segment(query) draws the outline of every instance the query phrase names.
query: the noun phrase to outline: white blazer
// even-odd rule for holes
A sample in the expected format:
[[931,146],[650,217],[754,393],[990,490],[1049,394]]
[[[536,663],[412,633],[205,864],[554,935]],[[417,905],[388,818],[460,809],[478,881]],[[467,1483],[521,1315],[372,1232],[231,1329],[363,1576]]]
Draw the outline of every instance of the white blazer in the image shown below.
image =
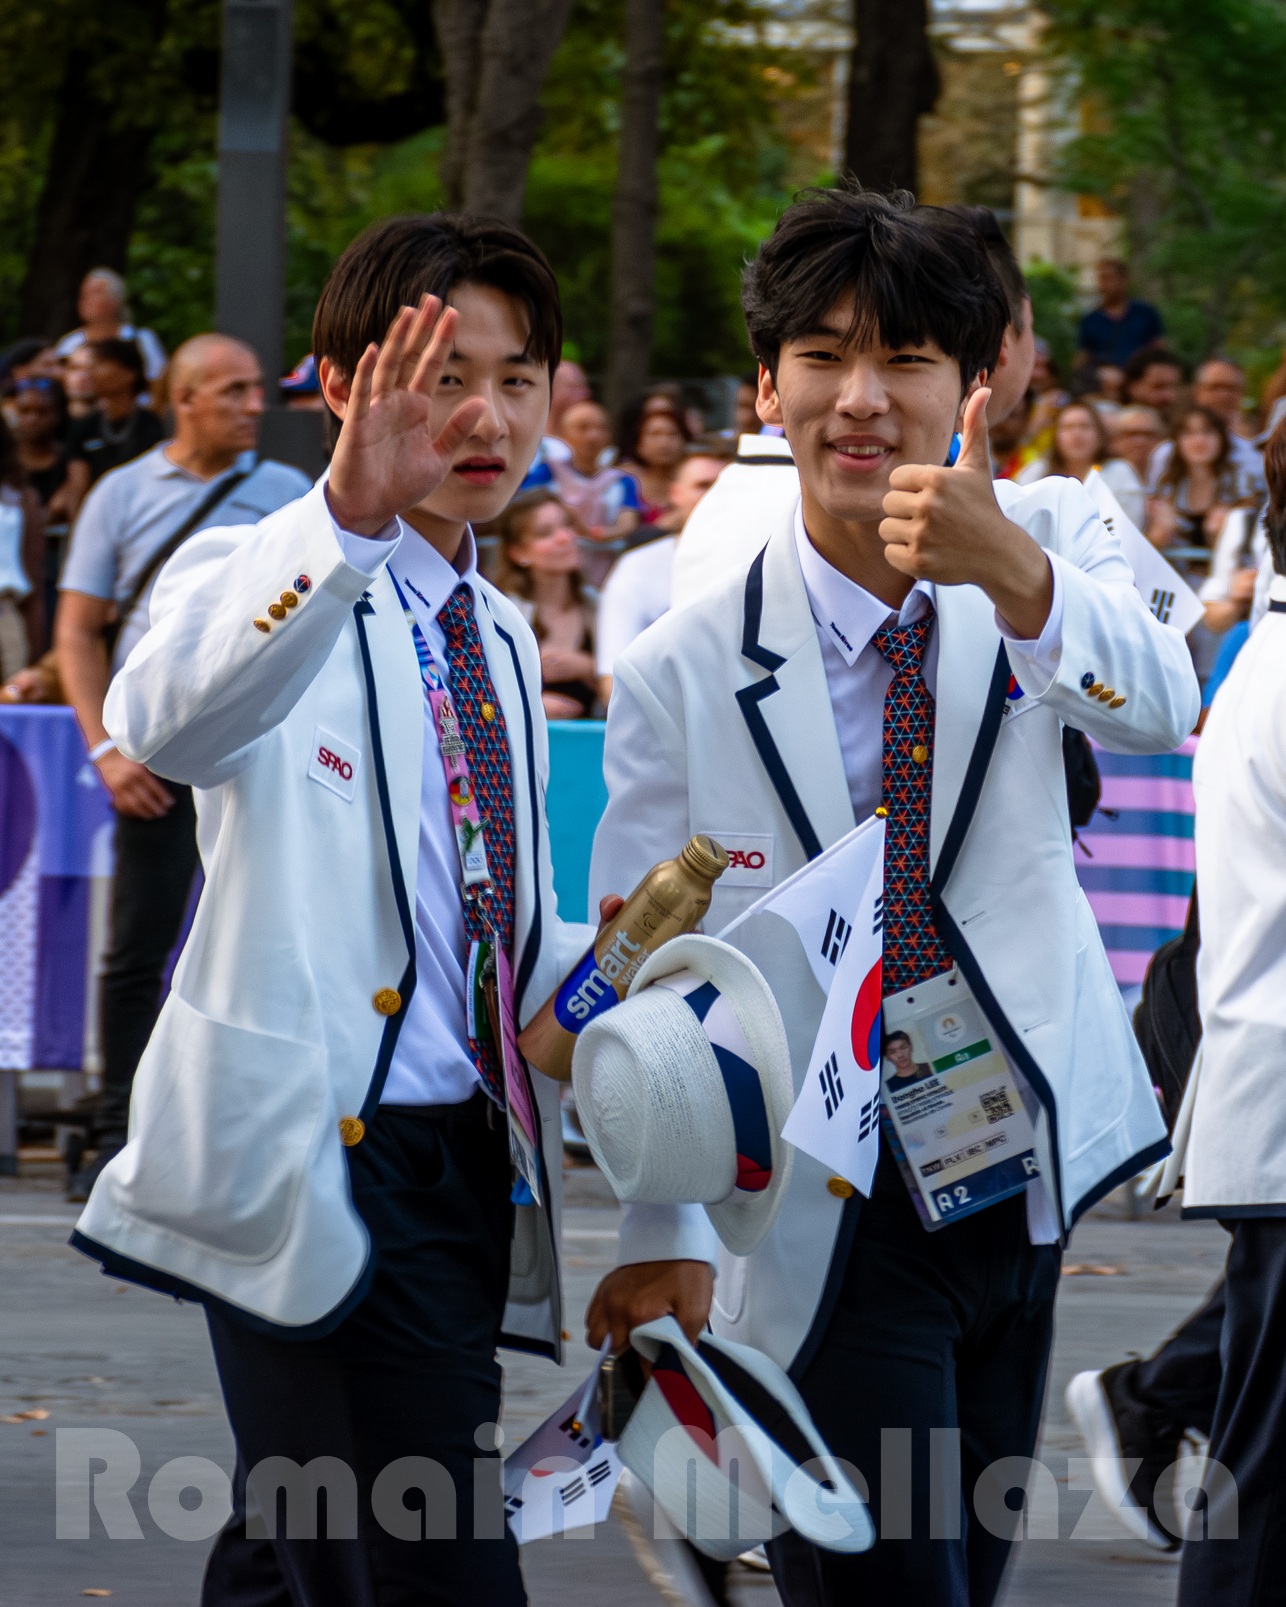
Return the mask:
[[[1010,666],[990,600],[976,586],[937,587],[939,645],[930,858],[939,928],[1001,1038],[1041,1099],[1045,1172],[1065,1227],[1114,1186],[1167,1152],[1165,1128],[1090,909],[1075,877],[1061,744],[1062,723],[1074,725],[1116,751],[1153,752],[1177,747],[1195,724],[1200,698],[1185,641],[1148,614],[1120,549],[1079,483],[1054,478],[1027,489],[997,487],[1005,511],[1049,551],[1064,592],[1061,656],[1053,683],[1007,707]],[[755,559],[719,588],[654,625],[619,659],[607,727],[605,770],[610,798],[594,847],[590,895],[629,890],[653,862],[673,853],[693,831],[724,840],[757,838],[771,868],[763,882],[778,884],[855,825],[817,634],[798,562],[791,509]],[[827,1167],[798,1152],[786,1199],[765,1245],[744,1261],[720,1249],[713,1320],[717,1332],[767,1351],[783,1367],[805,1367],[829,1314],[861,1200],[845,1203],[828,1189]],[[621,1261],[715,1256],[713,1235],[699,1206],[647,1206],[631,1210],[622,1231]],[[772,985],[786,1024],[797,1092],[803,1081],[824,1000],[802,953],[765,950],[751,955]],[[705,930],[716,933],[765,891],[732,871],[717,882]],[[1082,687],[1084,678],[1116,695],[1105,702]]]
[[1183,1215],[1221,1218],[1286,1214],[1286,923],[1286,612],[1286,578],[1276,576],[1269,595],[1276,606],[1253,631],[1216,696],[1194,762],[1196,860],[1202,942],[1197,961],[1198,997],[1203,1032],[1198,1063],[1192,1072],[1191,1122],[1184,1167]]
[[[253,1323],[302,1338],[330,1331],[364,1294],[371,1273],[369,1237],[351,1202],[338,1124],[344,1116],[373,1117],[415,978],[414,925],[424,734],[423,689],[412,640],[386,568],[372,578],[345,563],[321,486],[254,526],[212,529],[193,536],[162,571],[151,606],[152,627],[109,688],[104,721],[124,754],[195,788],[206,882],[190,936],[134,1084],[128,1144],[101,1174],[73,1241],[115,1273],[179,1295],[225,1304]],[[477,623],[510,738],[516,838],[514,967],[520,1016],[532,1014],[590,940],[591,930],[557,922],[544,805],[549,760],[537,646],[516,608],[484,581]],[[562,1201],[557,1086],[534,1073],[547,1160],[548,1210],[518,1209],[504,1341],[559,1356],[558,1217]],[[309,777],[321,731],[358,755],[351,799]],[[285,589],[301,599],[267,634],[254,626]],[[389,1018],[375,1008],[376,994],[397,989],[404,1008]]]

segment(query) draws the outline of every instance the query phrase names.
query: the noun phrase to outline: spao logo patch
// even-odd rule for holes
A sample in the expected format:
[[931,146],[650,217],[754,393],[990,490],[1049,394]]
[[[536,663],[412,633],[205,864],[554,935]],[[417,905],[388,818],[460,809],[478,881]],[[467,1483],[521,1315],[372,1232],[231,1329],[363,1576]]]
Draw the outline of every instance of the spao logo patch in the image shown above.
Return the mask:
[[767,889],[772,887],[773,838],[771,834],[733,834],[712,830],[707,834],[725,849],[729,857],[729,868],[718,881],[717,887],[746,887]]
[[347,802],[352,802],[356,792],[361,760],[360,750],[355,749],[321,726],[315,726],[312,748],[307,774],[309,778],[319,783]]

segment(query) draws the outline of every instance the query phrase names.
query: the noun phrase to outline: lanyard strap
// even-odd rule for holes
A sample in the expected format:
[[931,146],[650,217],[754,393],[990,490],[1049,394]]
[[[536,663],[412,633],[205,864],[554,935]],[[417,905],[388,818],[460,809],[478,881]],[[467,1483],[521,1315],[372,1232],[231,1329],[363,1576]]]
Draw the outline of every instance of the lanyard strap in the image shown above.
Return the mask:
[[[475,903],[480,893],[490,892],[491,879],[487,860],[483,820],[479,816],[476,794],[454,704],[425,637],[391,569],[389,573],[409,626],[425,691],[437,733],[439,750],[446,781],[455,837],[462,867],[462,895],[467,903]],[[408,579],[407,585],[426,606],[430,605]]]

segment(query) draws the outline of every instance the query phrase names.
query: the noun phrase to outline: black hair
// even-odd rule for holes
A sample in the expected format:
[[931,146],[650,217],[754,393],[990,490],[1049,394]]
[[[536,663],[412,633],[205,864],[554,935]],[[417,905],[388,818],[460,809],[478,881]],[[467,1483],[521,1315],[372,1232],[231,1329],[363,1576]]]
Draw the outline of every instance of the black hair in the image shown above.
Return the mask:
[[981,371],[995,368],[1010,315],[1005,293],[974,223],[945,208],[917,207],[908,191],[885,196],[850,183],[836,189],[804,191],[786,211],[743,274],[742,300],[752,352],[775,377],[782,344],[816,329],[837,301],[851,290],[855,311],[845,339],[865,345],[918,346],[933,342],[959,365],[963,391]]
[[909,1035],[900,1028],[886,1034],[884,1038],[884,1046],[886,1047],[895,1040],[900,1039],[910,1043]]
[[371,342],[381,342],[402,306],[415,305],[425,292],[445,299],[457,285],[472,283],[493,287],[524,303],[530,324],[525,352],[548,366],[551,381],[561,357],[563,333],[559,292],[553,271],[540,249],[516,228],[495,218],[439,212],[405,214],[384,219],[357,236],[336,262],[318,300],[313,326],[313,350],[319,363],[324,356],[349,378]]
[[1263,462],[1265,478],[1269,489],[1269,503],[1265,513],[1265,525],[1275,572],[1279,575],[1286,575],[1286,420],[1279,422],[1265,446]]
[[953,204],[943,207],[941,211],[957,215],[974,227],[982,241],[990,264],[1000,282],[1008,303],[1010,324],[1019,336],[1023,334],[1029,294],[1026,282],[1012,248],[991,208],[980,205]]
[[26,475],[21,465],[18,453],[17,442],[2,413],[0,413],[0,484],[17,490],[26,484]]
[[52,343],[40,337],[23,337],[0,353],[0,387],[10,381],[13,369],[24,366],[29,363]]
[[143,358],[137,344],[132,340],[117,338],[105,338],[89,342],[90,351],[98,358],[129,370],[134,375],[134,394],[138,395],[148,388]]
[[1159,344],[1149,344],[1135,351],[1127,361],[1124,372],[1127,386],[1142,378],[1150,367],[1157,366],[1165,366],[1174,368],[1182,374],[1183,366],[1180,359],[1171,351]]

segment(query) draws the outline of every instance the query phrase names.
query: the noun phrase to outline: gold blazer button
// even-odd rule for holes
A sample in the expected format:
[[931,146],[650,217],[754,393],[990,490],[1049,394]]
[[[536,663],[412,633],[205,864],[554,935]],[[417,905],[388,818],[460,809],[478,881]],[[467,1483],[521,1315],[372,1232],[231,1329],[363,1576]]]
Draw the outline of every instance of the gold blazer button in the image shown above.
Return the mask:
[[391,1016],[397,1013],[402,1003],[400,994],[396,989],[384,988],[377,991],[373,998],[373,1006],[378,1013],[385,1016]]
[[1103,683],[1100,681],[1094,681],[1086,690],[1087,697],[1096,699],[1103,690]]
[[1110,709],[1116,709],[1124,705],[1127,700],[1123,694],[1112,699],[1109,705]]
[[360,1118],[352,1116],[345,1116],[339,1119],[338,1127],[342,1143],[346,1147],[352,1147],[361,1142],[365,1132],[365,1127]]
[[287,590],[282,593],[280,599],[281,604],[287,609],[295,608],[299,601],[298,595],[293,591]]
[[831,1194],[840,1199],[848,1199],[854,1194],[855,1188],[850,1182],[840,1176],[832,1176],[827,1181],[826,1187]]
[[272,619],[280,621],[286,617],[286,609],[279,601],[269,605],[267,612]]
[[253,621],[254,627],[261,632],[268,633],[271,631],[272,627],[268,620],[256,617]]

